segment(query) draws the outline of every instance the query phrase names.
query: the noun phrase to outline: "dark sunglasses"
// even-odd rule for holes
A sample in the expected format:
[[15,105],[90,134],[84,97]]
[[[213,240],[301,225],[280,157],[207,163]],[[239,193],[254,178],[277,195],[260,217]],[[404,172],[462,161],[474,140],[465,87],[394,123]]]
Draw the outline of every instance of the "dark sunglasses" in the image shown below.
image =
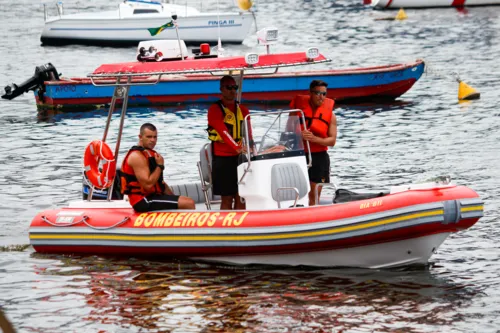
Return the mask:
[[327,94],[327,92],[316,91],[312,91],[310,92],[318,96],[323,95],[321,96],[326,96]]
[[224,87],[228,90],[238,90],[239,88],[239,86],[237,85],[227,85]]

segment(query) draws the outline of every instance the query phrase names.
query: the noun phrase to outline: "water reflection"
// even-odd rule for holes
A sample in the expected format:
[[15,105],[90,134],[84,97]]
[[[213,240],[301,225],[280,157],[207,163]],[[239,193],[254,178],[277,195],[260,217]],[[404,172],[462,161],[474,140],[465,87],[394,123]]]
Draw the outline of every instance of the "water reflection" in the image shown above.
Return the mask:
[[89,110],[85,111],[64,112],[56,109],[50,109],[38,110],[37,115],[37,119],[38,123],[56,123],[68,119],[84,119],[91,118],[106,117],[108,113],[108,109],[102,109],[98,108],[98,109]]
[[[414,107],[414,102],[410,100],[396,100],[385,102],[372,102],[356,104],[346,104],[341,102],[336,104],[335,111],[336,115],[343,118],[358,119],[365,118],[380,113],[391,111],[396,111]],[[210,104],[205,103],[203,104],[195,104],[171,106],[129,107],[127,110],[127,117],[140,118],[146,118],[155,116],[159,113],[166,114],[173,114],[180,119],[184,119],[206,117],[206,113]],[[67,120],[72,120],[107,117],[109,111],[109,107],[104,107],[70,112],[66,111],[46,109],[37,111],[37,119],[39,123],[55,123]],[[289,109],[289,104],[272,104],[244,103],[253,112],[259,112],[283,110]],[[122,108],[118,106],[113,113],[114,117],[118,117]]]
[[[203,104],[194,104],[170,106],[131,107],[127,108],[127,117],[142,118],[146,118],[151,117],[159,113],[168,114],[173,114],[180,119],[192,118],[202,116],[206,117],[206,113],[210,104],[205,103]],[[56,109],[41,109],[37,111],[37,121],[40,123],[54,123],[66,120],[73,120],[108,117],[109,107],[103,107],[101,108],[88,108],[77,111],[63,111]],[[244,103],[251,111],[272,111],[280,109],[288,109],[288,104],[272,104]],[[113,116],[119,117],[121,110],[121,106],[117,106],[114,111]]]
[[[140,329],[151,331],[200,331],[221,332],[248,331],[259,332],[276,330],[277,326],[289,331],[300,332],[361,329],[370,331],[409,328],[405,331],[439,330],[443,326],[452,324],[458,309],[468,305],[480,291],[473,286],[440,277],[427,267],[401,270],[378,271],[358,269],[305,269],[275,268],[267,266],[248,266],[242,267],[213,265],[174,260],[161,262],[145,261],[133,259],[71,256],[65,258],[32,254],[39,259],[60,259],[60,265],[41,266],[36,270],[38,274],[50,277],[67,277],[66,286],[60,286],[67,293],[84,294],[86,313],[85,320],[106,326]],[[83,281],[86,286],[73,291],[67,287]],[[45,298],[43,302],[51,302],[53,298],[61,298],[60,293]],[[82,312],[81,306],[64,312]]]

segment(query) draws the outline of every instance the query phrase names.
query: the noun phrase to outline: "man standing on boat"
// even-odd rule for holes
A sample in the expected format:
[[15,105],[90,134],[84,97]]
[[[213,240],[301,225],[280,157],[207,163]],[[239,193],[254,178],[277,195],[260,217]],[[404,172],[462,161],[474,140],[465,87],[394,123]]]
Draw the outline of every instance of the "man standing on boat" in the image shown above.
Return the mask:
[[238,177],[237,172],[238,160],[239,154],[246,153],[246,149],[242,144],[242,127],[245,116],[249,114],[248,108],[238,103],[237,96],[238,86],[233,77],[226,75],[221,78],[220,83],[220,90],[222,94],[221,100],[211,105],[208,111],[208,136],[212,143],[212,171],[213,193],[221,196],[221,210],[241,209],[245,209],[245,204],[241,202],[238,192]]
[[127,194],[130,202],[136,212],[142,212],[179,209],[195,209],[195,204],[194,200],[188,197],[174,195],[172,191],[163,179],[164,159],[160,154],[153,150],[157,142],[157,129],[152,123],[144,123],[140,129],[138,146],[133,146],[126,155],[122,164],[121,173],[122,193]]
[[[304,146],[307,154],[307,146],[305,141],[309,142],[312,161],[312,165],[308,171],[311,189],[309,193],[309,206],[315,205],[316,184],[321,183],[330,183],[330,161],[328,153],[328,147],[332,147],[336,144],[337,130],[337,123],[335,114],[333,113],[334,101],[326,97],[327,91],[327,83],[320,80],[313,80],[310,84],[309,95],[298,95],[291,101],[290,105],[291,109],[301,109],[304,113],[306,124],[302,129],[302,134],[304,141]],[[318,202],[321,192],[321,186],[318,190]]]

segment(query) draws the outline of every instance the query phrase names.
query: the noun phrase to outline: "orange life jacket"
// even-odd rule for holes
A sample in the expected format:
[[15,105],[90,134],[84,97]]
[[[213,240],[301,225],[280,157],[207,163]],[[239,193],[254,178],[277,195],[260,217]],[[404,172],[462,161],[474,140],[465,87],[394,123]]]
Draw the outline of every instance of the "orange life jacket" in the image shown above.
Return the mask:
[[[293,102],[294,108],[301,109],[304,113],[306,124],[306,128],[316,136],[323,138],[328,138],[328,130],[330,125],[333,112],[334,102],[332,99],[326,98],[320,107],[319,107],[313,112],[312,108],[309,102],[311,97],[307,95],[297,95]],[[310,142],[310,152],[318,152],[327,151],[328,147]],[[304,145],[307,150],[307,146],[304,142]]]
[[[155,158],[155,151],[153,150],[138,146],[133,146],[128,152],[123,161],[121,171],[121,182],[122,194],[128,194],[132,205],[141,200],[145,196],[152,194],[163,194],[166,187],[163,177],[163,171],[161,174],[152,191],[146,191],[140,184],[134,173],[133,168],[128,163],[128,158],[133,151],[140,151],[148,161],[149,169],[151,173],[156,169],[157,165]],[[141,195],[140,196],[137,201],[137,195]],[[134,200],[130,196],[134,196]]]

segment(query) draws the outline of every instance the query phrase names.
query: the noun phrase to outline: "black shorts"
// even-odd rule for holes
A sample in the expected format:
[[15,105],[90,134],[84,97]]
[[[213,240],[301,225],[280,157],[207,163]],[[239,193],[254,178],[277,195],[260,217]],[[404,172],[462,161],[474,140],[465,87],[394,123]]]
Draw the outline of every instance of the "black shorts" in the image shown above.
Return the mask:
[[[311,153],[312,161],[312,166],[308,170],[309,178],[310,182],[317,183],[330,183],[330,159],[327,151],[322,152]],[[310,154],[306,153],[307,162]]]
[[175,195],[167,195],[165,194],[161,195],[157,194],[153,194],[146,197],[134,205],[133,207],[136,212],[144,212],[165,210],[169,210],[178,209],[178,204],[179,196]]
[[237,176],[238,159],[239,155],[235,156],[213,156],[212,163],[212,174],[213,192],[215,195],[226,196],[234,196],[238,194],[238,174]]

